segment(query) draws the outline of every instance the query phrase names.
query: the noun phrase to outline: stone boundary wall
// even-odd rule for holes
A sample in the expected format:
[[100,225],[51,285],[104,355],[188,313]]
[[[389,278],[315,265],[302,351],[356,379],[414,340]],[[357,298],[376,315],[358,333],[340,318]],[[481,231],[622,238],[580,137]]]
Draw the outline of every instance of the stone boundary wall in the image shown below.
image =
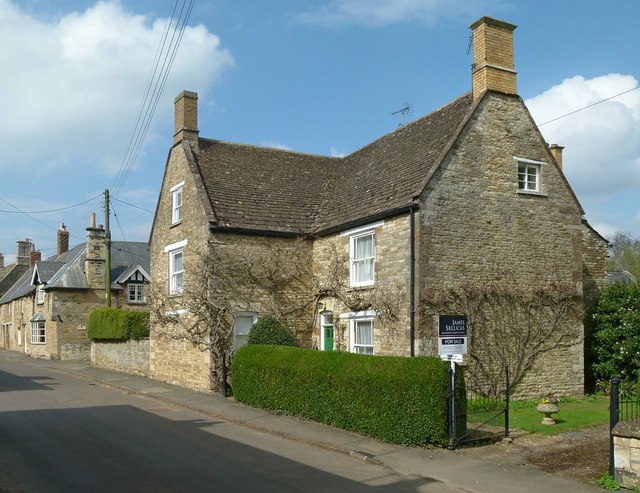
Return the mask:
[[619,422],[612,431],[614,443],[614,451],[615,479],[622,487],[631,489],[635,486],[640,486],[640,423],[632,422]]
[[121,341],[99,341],[101,342],[92,341],[91,346],[91,362],[92,366],[128,373],[149,376],[149,362],[150,360],[149,339]]

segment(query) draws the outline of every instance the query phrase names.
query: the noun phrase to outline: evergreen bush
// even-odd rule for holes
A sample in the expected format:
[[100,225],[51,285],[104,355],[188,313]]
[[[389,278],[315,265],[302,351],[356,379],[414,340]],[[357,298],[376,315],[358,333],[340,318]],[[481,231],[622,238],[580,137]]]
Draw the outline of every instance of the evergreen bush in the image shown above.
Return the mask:
[[248,337],[248,344],[276,345],[287,346],[297,346],[297,342],[293,335],[273,316],[268,315],[259,319],[251,328]]

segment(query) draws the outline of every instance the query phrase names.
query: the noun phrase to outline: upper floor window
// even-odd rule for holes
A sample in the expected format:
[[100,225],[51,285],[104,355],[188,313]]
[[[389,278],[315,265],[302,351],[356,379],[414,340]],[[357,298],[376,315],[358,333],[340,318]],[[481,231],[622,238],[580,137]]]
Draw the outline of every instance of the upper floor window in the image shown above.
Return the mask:
[[518,190],[528,192],[541,192],[541,162],[520,158],[515,158],[518,165]]
[[128,283],[128,297],[127,299],[128,303],[145,303],[144,288],[144,284],[132,283]]
[[179,223],[182,219],[182,210],[183,194],[184,182],[182,182],[170,189],[172,196],[172,223]]
[[184,248],[188,243],[187,239],[182,241],[168,245],[164,247],[164,252],[168,253],[169,281],[169,295],[177,295],[182,294],[184,283],[184,267],[183,263],[184,257]]
[[237,350],[248,342],[248,338],[251,327],[257,322],[258,316],[257,312],[239,312],[234,314],[235,319],[233,329],[234,340],[233,343],[233,349]]
[[374,285],[375,255],[375,235],[374,231],[369,231],[350,236],[350,285],[353,287]]
[[37,304],[43,304],[45,300],[45,293],[43,285],[39,285],[36,290],[37,298]]
[[173,295],[181,294],[183,291],[184,274],[183,257],[184,252],[183,249],[180,249],[169,252],[169,268],[170,294]]

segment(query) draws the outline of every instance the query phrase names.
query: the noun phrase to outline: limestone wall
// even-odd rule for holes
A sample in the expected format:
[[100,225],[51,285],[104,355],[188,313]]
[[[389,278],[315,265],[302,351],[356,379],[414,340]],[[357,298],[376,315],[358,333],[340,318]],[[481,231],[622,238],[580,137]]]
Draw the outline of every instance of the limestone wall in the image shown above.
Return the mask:
[[149,339],[121,341],[93,341],[91,344],[91,365],[99,367],[129,373],[137,374],[146,376],[149,372]]
[[[543,286],[556,283],[576,290],[576,308],[582,308],[582,234],[581,213],[559,169],[553,162],[546,146],[520,99],[489,93],[483,101],[422,195],[419,225],[420,248],[419,267],[419,290],[421,297],[427,293],[462,286],[485,286],[492,283],[508,286]],[[521,384],[521,393],[532,396],[543,395],[552,390],[563,394],[582,395],[584,365],[582,347],[580,343],[577,347],[545,354],[544,361],[539,361]],[[522,192],[518,187],[518,163],[515,157],[541,163],[541,187],[538,193]],[[421,332],[428,339],[435,338],[437,333],[433,318],[420,321]],[[576,321],[574,329],[577,335],[582,335],[582,323]],[[425,347],[434,349],[426,340]]]
[[[410,219],[408,214],[375,223],[375,281],[373,286],[349,288],[349,231],[315,240],[313,247],[313,266],[320,286],[331,284],[330,276],[339,276],[344,286],[343,295],[354,298],[360,296],[365,300],[373,298],[376,302],[369,310],[383,311],[387,308],[392,309],[397,319],[390,322],[374,315],[374,354],[383,355],[400,355],[409,356],[411,351],[410,335]],[[335,326],[339,316],[353,312],[356,308],[347,306],[341,300],[330,297],[326,297],[321,300],[323,309],[333,312]],[[344,328],[344,338],[340,341],[347,350],[350,346],[349,320],[344,318],[340,321]],[[313,342],[314,347],[320,347],[320,314],[316,313]]]
[[612,431],[614,443],[614,454],[615,480],[624,488],[631,489],[640,485],[640,423],[632,422],[619,422]]

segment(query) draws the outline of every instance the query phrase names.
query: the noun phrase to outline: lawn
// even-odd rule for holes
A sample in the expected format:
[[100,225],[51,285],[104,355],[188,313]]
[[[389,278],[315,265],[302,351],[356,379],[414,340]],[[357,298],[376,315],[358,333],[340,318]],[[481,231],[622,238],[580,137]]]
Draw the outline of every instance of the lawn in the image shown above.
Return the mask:
[[582,400],[570,399],[560,402],[560,411],[552,416],[556,420],[556,425],[541,425],[543,415],[536,410],[536,402],[532,401],[526,402],[510,402],[510,428],[548,435],[553,435],[568,431],[595,425],[609,423],[609,397],[588,397]]

